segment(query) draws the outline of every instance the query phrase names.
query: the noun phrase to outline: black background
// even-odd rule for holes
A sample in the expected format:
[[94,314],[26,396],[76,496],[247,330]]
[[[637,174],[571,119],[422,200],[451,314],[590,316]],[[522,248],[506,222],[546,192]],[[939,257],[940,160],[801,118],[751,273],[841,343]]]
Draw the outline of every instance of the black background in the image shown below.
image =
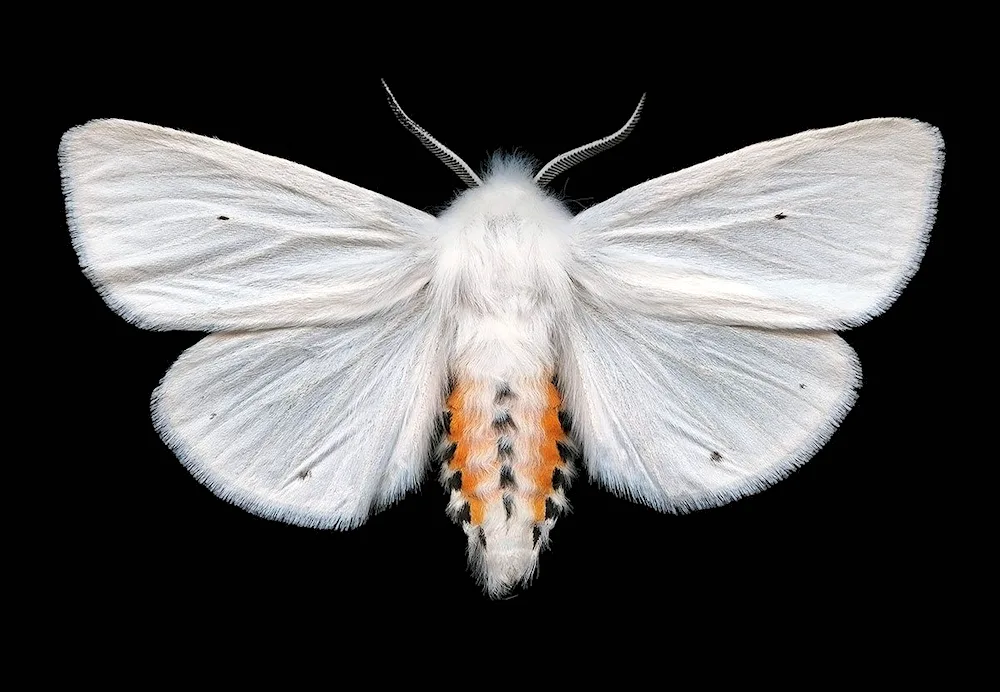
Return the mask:
[[[254,600],[257,616],[305,610],[319,620],[359,605],[429,603],[497,614],[522,606],[578,608],[606,615],[670,615],[679,626],[694,619],[795,614],[808,618],[863,613],[868,619],[921,619],[907,590],[944,558],[940,507],[970,491],[952,485],[941,469],[954,460],[936,450],[949,433],[952,334],[946,329],[961,263],[957,208],[965,159],[963,117],[943,68],[914,56],[878,60],[862,68],[819,64],[807,80],[786,64],[734,64],[724,75],[700,65],[658,74],[574,76],[573,70],[479,70],[473,79],[450,71],[345,75],[332,71],[296,72],[283,63],[216,60],[194,66],[155,60],[138,80],[126,59],[94,59],[53,78],[61,103],[36,121],[41,210],[34,225],[45,243],[38,280],[58,321],[37,325],[40,333],[59,350],[47,367],[54,379],[47,406],[61,422],[43,434],[59,451],[46,467],[58,469],[68,497],[58,537],[65,545],[71,600],[103,612],[162,613],[177,607],[218,617],[247,617],[246,598]],[[262,520],[218,499],[192,479],[151,428],[148,397],[172,362],[199,334],[142,332],[112,313],[79,270],[65,226],[56,158],[59,136],[68,127],[101,117],[134,119],[208,135],[298,162],[432,213],[448,202],[462,183],[394,120],[377,77],[384,75],[407,113],[476,168],[495,150],[521,149],[542,161],[619,128],[645,90],[649,98],[640,124],[627,141],[556,179],[573,208],[601,201],[629,186],[756,142],[869,117],[905,115],[940,126],[948,149],[937,223],[921,269],[889,312],[843,335],[859,353],[865,377],[859,400],[829,443],[799,472],[762,494],[716,509],[677,517],[632,504],[581,480],[570,489],[573,513],[559,522],[534,584],[509,601],[489,602],[466,570],[463,533],[444,516],[445,493],[429,475],[420,489],[351,532],[315,531]]]

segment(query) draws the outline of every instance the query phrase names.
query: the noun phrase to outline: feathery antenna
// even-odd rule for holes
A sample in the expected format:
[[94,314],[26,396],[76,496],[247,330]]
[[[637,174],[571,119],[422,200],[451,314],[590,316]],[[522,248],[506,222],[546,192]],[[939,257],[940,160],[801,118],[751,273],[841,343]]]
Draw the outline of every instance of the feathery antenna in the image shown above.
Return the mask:
[[646,96],[644,93],[632,115],[623,127],[612,134],[580,147],[571,150],[555,158],[541,168],[535,178],[536,183],[543,187],[547,185],[558,175],[575,165],[601,152],[611,148],[625,139],[629,135],[636,125],[642,110]]
[[476,174],[463,160],[433,137],[430,133],[412,120],[401,108],[384,79],[382,79],[382,84],[387,92],[390,106],[397,119],[429,149],[470,187],[474,187],[482,184],[481,179]]

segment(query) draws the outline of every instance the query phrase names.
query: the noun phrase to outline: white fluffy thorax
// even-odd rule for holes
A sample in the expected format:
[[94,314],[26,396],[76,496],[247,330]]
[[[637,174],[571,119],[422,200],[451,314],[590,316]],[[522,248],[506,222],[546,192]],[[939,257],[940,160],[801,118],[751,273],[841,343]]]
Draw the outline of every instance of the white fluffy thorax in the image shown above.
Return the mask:
[[443,312],[450,316],[455,331],[454,354],[461,369],[473,369],[478,376],[492,376],[503,379],[515,376],[542,376],[554,366],[553,326],[570,302],[570,286],[567,272],[568,244],[571,216],[562,204],[537,187],[526,167],[514,160],[494,165],[492,174],[485,178],[482,186],[463,192],[441,216],[442,230],[433,283]]

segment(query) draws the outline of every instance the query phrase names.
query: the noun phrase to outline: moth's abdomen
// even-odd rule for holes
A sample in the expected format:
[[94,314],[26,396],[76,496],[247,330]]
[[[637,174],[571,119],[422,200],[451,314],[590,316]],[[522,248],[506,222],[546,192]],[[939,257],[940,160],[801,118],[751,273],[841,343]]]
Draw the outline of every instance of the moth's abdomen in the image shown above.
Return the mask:
[[554,383],[547,379],[503,381],[460,378],[450,393],[443,416],[443,430],[438,449],[442,462],[440,479],[450,494],[448,512],[467,532],[469,560],[490,595],[500,595],[531,578],[536,568],[539,551],[549,543],[549,535],[558,517],[568,509],[565,491],[575,472],[576,445],[568,435],[569,421],[561,409],[561,397]]
[[537,187],[526,168],[515,166],[498,170],[480,186],[460,196],[440,218],[442,229],[436,244],[439,253],[430,287],[440,313],[448,319],[448,366],[454,384],[445,403],[445,427],[439,449],[443,461],[440,478],[450,493],[449,512],[467,533],[469,558],[475,572],[490,595],[497,596],[530,579],[536,568],[539,550],[546,546],[557,517],[568,509],[564,486],[574,474],[572,458],[575,449],[560,421],[560,394],[551,379],[558,362],[558,346],[566,316],[574,309],[568,265],[571,215]]

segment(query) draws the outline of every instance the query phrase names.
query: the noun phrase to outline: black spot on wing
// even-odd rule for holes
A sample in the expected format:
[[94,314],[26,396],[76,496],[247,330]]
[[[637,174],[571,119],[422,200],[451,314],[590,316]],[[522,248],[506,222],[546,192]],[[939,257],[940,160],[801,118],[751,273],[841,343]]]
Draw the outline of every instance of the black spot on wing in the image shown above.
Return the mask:
[[713,451],[710,456],[710,460],[713,462],[718,462],[722,460],[722,456],[719,452],[715,451]]
[[461,490],[462,484],[462,475],[461,471],[458,471],[448,478],[446,482],[446,488],[450,490]]
[[469,504],[465,503],[454,515],[454,520],[458,523],[471,523],[471,509]]
[[532,533],[533,547],[538,545],[542,533],[540,527],[536,525],[533,528]]
[[227,216],[221,215],[216,218],[219,220],[224,220],[222,221],[229,220],[229,217]]
[[778,213],[773,217],[777,220],[782,220],[788,217],[787,216],[787,215],[783,213]]
[[487,546],[486,537],[484,529],[480,527],[478,533],[478,539],[481,545],[485,549]]
[[505,517],[507,521],[512,517],[514,500],[510,495],[504,495],[503,500],[503,504],[505,512]]

